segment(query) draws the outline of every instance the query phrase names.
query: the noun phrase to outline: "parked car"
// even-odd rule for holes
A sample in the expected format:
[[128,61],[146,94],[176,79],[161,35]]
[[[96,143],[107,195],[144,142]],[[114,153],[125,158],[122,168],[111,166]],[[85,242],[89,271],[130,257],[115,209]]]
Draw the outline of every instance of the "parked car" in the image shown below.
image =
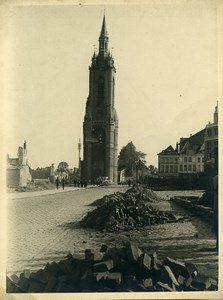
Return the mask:
[[107,178],[109,177],[99,177],[97,180],[97,185],[102,186],[108,186],[112,184],[112,181]]

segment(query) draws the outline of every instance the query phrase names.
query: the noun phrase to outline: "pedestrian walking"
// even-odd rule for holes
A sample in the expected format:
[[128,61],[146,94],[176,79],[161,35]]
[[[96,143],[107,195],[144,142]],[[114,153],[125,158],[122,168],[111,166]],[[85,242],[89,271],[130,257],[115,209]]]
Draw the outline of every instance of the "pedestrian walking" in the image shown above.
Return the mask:
[[62,182],[61,180],[63,190],[64,190],[65,182],[64,178],[62,178]]
[[59,185],[59,178],[57,176],[56,181],[56,185],[58,191]]

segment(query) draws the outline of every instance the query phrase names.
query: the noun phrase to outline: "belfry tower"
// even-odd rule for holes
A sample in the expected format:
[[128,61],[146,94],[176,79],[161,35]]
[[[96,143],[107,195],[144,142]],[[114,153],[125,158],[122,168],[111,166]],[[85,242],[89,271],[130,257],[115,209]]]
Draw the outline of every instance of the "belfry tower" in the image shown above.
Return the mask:
[[85,115],[83,125],[83,137],[84,152],[82,174],[82,178],[92,182],[96,180],[100,177],[106,177],[114,183],[117,183],[117,158],[118,136],[118,120],[116,111],[114,107],[115,75],[116,70],[114,66],[114,61],[108,49],[108,42],[109,40],[106,25],[105,17],[104,15],[99,41],[99,50],[97,54],[94,52],[91,65],[89,68],[89,95],[87,99]]

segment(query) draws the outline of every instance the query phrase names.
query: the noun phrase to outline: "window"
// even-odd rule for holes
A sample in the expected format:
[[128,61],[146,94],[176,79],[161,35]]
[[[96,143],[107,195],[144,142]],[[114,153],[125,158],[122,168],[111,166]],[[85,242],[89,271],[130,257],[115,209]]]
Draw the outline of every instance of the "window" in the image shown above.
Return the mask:
[[192,162],[192,158],[190,156],[188,159],[188,162]]
[[169,166],[167,164],[165,167],[165,172],[168,173],[169,171]]
[[178,166],[176,164],[174,167],[174,172],[177,173],[178,171]]
[[188,171],[191,171],[192,170],[191,165],[188,165]]
[[167,164],[169,161],[169,159],[167,157],[166,160]]
[[196,172],[196,165],[193,165],[193,171]]
[[187,157],[184,157],[184,162],[187,162]]
[[218,134],[218,128],[214,128],[214,133],[216,137]]
[[183,171],[183,165],[180,165],[180,171]]
[[161,172],[164,172],[164,166],[162,164],[160,168]]
[[208,129],[207,131],[207,135],[210,136],[212,135],[211,129]]
[[184,171],[187,171],[187,165],[184,165]]
[[204,162],[204,157],[202,157],[202,162]]
[[178,162],[178,158],[175,158],[175,162]]
[[197,162],[201,162],[201,158],[199,156],[197,160],[199,161]]
[[171,164],[170,168],[170,172],[173,173],[173,166]]

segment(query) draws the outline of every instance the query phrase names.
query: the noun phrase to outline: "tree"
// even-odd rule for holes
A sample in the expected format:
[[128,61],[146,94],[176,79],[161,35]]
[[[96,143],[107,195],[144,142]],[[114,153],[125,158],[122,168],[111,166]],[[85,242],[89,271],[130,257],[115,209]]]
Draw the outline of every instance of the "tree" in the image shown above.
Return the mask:
[[151,173],[151,175],[155,175],[157,172],[158,171],[157,168],[152,165],[151,166],[150,164],[149,169]]
[[126,169],[126,175],[127,175],[131,176],[132,172],[133,164],[137,163],[139,160],[143,162],[144,163],[146,163],[145,156],[146,158],[146,154],[141,151],[137,151],[136,147],[134,146],[133,142],[129,142],[128,144],[121,149],[118,159],[118,168],[119,170]]
[[60,162],[58,165],[57,169],[60,173],[61,172],[65,171],[68,167],[69,166],[67,162]]

